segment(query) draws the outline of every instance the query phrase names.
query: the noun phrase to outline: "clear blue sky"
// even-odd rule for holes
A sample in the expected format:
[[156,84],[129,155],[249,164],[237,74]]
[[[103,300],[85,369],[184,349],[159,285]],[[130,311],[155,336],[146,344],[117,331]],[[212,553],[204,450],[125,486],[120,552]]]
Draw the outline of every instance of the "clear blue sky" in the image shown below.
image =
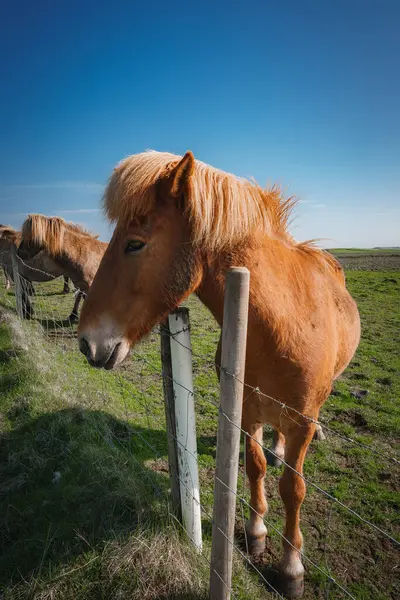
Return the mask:
[[116,162],[127,155],[151,148],[181,153],[190,148],[199,159],[242,176],[254,176],[260,184],[278,182],[288,194],[301,198],[291,232],[299,239],[327,237],[326,246],[400,245],[400,4],[399,0],[274,1],[228,0],[172,2],[62,0],[7,2],[0,3],[0,221],[19,226],[27,212],[58,214],[91,227],[107,240],[108,230],[99,208],[102,188]]

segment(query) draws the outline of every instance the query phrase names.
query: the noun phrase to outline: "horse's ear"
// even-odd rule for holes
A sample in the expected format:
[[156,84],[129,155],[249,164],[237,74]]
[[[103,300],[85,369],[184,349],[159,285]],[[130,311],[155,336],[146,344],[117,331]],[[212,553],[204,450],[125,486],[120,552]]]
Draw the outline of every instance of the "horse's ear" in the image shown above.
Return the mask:
[[188,151],[179,162],[172,170],[169,174],[168,178],[169,186],[170,186],[169,193],[171,196],[176,198],[181,196],[185,191],[190,178],[194,172],[195,164],[195,160],[192,152]]

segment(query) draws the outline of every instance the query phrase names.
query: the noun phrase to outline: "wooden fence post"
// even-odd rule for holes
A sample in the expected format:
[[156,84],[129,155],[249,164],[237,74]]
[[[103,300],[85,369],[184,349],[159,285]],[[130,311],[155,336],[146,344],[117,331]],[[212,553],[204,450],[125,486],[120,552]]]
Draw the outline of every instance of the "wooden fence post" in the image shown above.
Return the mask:
[[169,441],[168,444],[170,464],[173,470],[171,474],[171,483],[174,487],[172,494],[174,503],[180,499],[180,503],[183,526],[188,536],[200,552],[202,548],[201,513],[197,456],[197,446],[193,387],[192,356],[189,323],[189,312],[187,308],[180,307],[168,316],[168,330],[164,329],[164,334],[169,336],[170,350],[170,359],[166,349],[167,343],[166,339],[162,340],[162,346],[165,351],[163,355],[166,362],[170,360],[170,366],[163,366],[164,372],[172,383],[172,388],[163,387],[167,406],[166,410]]
[[16,308],[17,314],[21,319],[24,318],[23,295],[23,286],[20,275],[19,271],[19,267],[17,253],[17,249],[13,243],[10,250],[13,272],[13,277],[15,289]]
[[210,600],[229,600],[231,595],[232,568],[237,482],[240,445],[241,423],[247,334],[249,291],[250,273],[246,268],[232,267],[226,275],[222,337],[222,349],[220,379],[220,406],[217,442],[212,539],[211,567],[210,572]]

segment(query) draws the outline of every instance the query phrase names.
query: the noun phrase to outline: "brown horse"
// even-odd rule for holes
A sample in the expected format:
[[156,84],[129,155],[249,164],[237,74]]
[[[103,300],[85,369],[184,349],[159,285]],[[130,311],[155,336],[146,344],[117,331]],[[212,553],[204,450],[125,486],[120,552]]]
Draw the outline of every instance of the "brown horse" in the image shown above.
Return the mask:
[[[251,281],[245,383],[255,389],[251,394],[247,388],[243,407],[242,428],[251,435],[246,437],[247,471],[251,493],[251,516],[246,528],[251,552],[258,553],[264,549],[267,530],[263,518],[267,510],[264,487],[266,462],[262,447],[263,423],[270,423],[279,434],[280,445],[286,464],[278,487],[286,510],[284,555],[280,565],[283,590],[290,597],[299,597],[303,591],[304,569],[301,561],[302,537],[299,526],[301,505],[307,490],[302,474],[305,455],[314,433],[319,411],[331,391],[332,383],[348,365],[359,343],[360,323],[356,305],[346,289],[343,271],[335,258],[308,242],[298,243],[288,234],[287,223],[294,200],[284,200],[277,189],[265,190],[252,183],[198,162],[189,151],[183,158],[167,153],[147,152],[126,158],[114,171],[105,193],[104,202],[108,217],[116,223],[114,234],[91,287],[82,312],[78,331],[80,348],[91,365],[111,369],[125,358],[131,346],[135,344],[193,291],[222,325],[225,273],[230,266],[246,266],[251,272]],[[216,365],[220,362],[220,342],[217,350]]]
[[[41,252],[32,259],[26,262],[19,261],[18,266],[19,273],[23,280],[30,283],[23,286],[23,305],[25,308],[26,316],[32,316],[33,313],[28,296],[34,293],[33,282],[46,282],[58,277],[63,276],[64,280],[63,293],[69,293],[69,282],[68,277],[64,275],[64,271],[55,264],[45,252]],[[16,252],[21,240],[21,232],[17,231],[10,226],[0,225],[0,264],[2,265],[6,280],[6,289],[10,288],[14,278],[12,259],[12,251]]]
[[18,256],[24,260],[31,260],[44,250],[54,263],[67,274],[79,291],[77,294],[73,309],[69,319],[75,322],[78,318],[79,303],[89,289],[107,246],[107,244],[98,240],[98,236],[94,236],[79,225],[69,223],[58,217],[48,217],[38,214],[28,215],[22,227],[22,238],[18,251]]

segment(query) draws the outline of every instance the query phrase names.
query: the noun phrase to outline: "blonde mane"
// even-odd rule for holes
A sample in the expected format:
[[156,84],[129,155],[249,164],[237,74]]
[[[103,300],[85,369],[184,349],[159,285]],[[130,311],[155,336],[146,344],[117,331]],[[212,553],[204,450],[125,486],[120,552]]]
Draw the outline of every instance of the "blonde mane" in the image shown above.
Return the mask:
[[[196,160],[194,173],[191,178],[186,200],[186,213],[193,231],[193,241],[212,251],[230,248],[255,230],[260,230],[269,235],[282,237],[288,241],[293,241],[287,230],[289,216],[295,203],[294,199],[284,199],[279,188],[263,189],[253,182],[222,171]],[[148,151],[125,158],[117,167],[111,176],[104,195],[104,205],[107,216],[111,221],[130,220],[136,217],[144,216],[154,209],[156,200],[156,185],[161,175],[167,175],[182,157],[169,153]]]
[[67,230],[81,236],[97,239],[99,235],[93,235],[84,228],[79,225],[73,223],[67,222],[60,217],[48,217],[38,214],[32,214],[27,217],[22,226],[22,240],[29,244],[30,243],[37,244],[43,247],[50,256],[60,256],[63,251],[64,234]]

